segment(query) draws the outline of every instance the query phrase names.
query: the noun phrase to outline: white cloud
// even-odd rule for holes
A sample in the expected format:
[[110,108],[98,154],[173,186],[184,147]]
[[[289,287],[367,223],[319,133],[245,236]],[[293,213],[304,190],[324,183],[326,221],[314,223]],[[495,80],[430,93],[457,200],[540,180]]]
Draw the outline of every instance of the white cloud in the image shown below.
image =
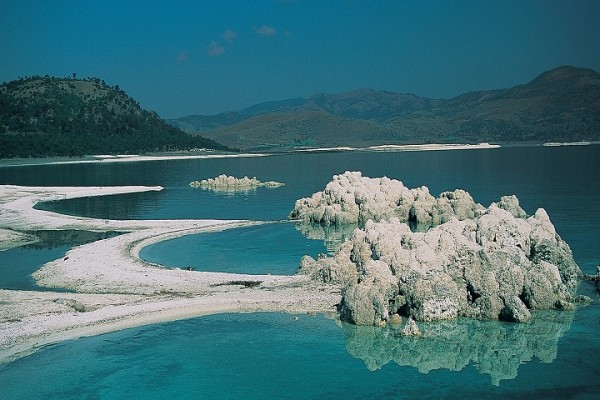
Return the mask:
[[263,36],[276,36],[278,31],[274,28],[266,25],[264,25],[259,28],[254,28],[255,31],[258,35]]
[[237,38],[238,36],[238,34],[237,33],[233,31],[228,29],[223,34],[223,39],[229,42],[231,42]]
[[220,56],[224,53],[225,49],[219,43],[214,40],[212,40],[207,50],[207,54],[214,57]]

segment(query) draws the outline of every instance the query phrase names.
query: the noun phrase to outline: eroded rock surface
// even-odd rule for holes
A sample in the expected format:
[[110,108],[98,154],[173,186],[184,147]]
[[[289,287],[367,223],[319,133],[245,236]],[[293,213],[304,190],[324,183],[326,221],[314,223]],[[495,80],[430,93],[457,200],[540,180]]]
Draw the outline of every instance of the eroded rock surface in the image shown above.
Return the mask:
[[334,176],[332,181],[328,183],[323,191],[315,193],[309,198],[303,198],[296,201],[294,209],[290,214],[290,218],[326,225],[350,224],[354,223],[363,225],[368,220],[379,221],[386,220],[396,217],[402,222],[410,222],[427,225],[438,225],[448,221],[454,217],[460,220],[472,218],[483,208],[480,204],[476,204],[468,193],[463,190],[456,190],[452,192],[443,192],[437,199],[431,195],[427,187],[412,189],[406,188],[402,182],[385,177],[379,178],[373,178],[363,177],[361,172],[346,172],[343,174]]
[[[316,193],[311,198],[298,200],[290,216],[323,224],[359,223],[351,238],[343,244],[333,257],[322,256],[316,260],[306,255],[300,262],[300,272],[322,282],[339,284],[342,289],[341,318],[358,325],[379,325],[396,312],[419,321],[445,320],[463,316],[484,319],[499,319],[521,322],[531,319],[531,309],[571,309],[581,271],[574,261],[570,248],[559,236],[545,211],[539,208],[532,217],[527,217],[515,196],[507,196],[487,208],[475,203],[469,194],[461,190],[443,193],[436,200],[425,188],[407,189],[398,181],[385,178],[366,178],[355,172],[334,176],[323,192]],[[409,220],[434,226],[424,232],[412,232],[408,224]]]
[[190,187],[207,189],[217,191],[223,191],[232,192],[253,190],[260,187],[275,188],[283,186],[283,183],[272,181],[262,182],[255,178],[249,178],[246,176],[242,178],[238,178],[223,174],[213,178],[206,179],[199,181],[193,181],[189,183]]

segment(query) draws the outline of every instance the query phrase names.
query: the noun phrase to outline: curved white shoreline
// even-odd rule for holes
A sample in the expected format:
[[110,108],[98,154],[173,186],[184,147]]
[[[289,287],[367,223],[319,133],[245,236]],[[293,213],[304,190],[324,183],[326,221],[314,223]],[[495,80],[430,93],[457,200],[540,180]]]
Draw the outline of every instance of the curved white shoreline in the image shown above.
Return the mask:
[[549,142],[543,143],[542,147],[543,146],[548,147],[572,146],[587,146],[593,144],[592,142],[586,141],[580,141],[578,142]]
[[453,150],[487,149],[500,148],[501,146],[497,144],[484,143],[474,144],[437,144],[433,143],[431,144],[405,145],[384,145],[368,147],[367,150],[378,151],[430,151]]
[[[68,229],[129,232],[122,235],[73,248],[62,258],[46,264],[34,274],[39,285],[72,289],[75,293],[0,290],[0,363],[26,355],[43,345],[77,337],[93,335],[140,325],[223,312],[279,311],[292,312],[332,312],[339,299],[339,289],[330,286],[318,285],[303,276],[251,275],[171,270],[140,260],[138,256],[141,247],[169,238],[200,232],[213,231],[260,223],[255,221],[193,220],[106,220],[62,215],[33,208],[36,202],[79,197],[163,190],[159,187],[90,187],[68,188],[24,187],[5,185],[0,187],[0,244],[11,240],[4,232],[52,229]],[[73,302],[84,308],[85,312],[74,310]]]
[[87,156],[90,158],[68,159],[35,159],[24,161],[22,159],[4,160],[0,160],[0,167],[26,166],[41,165],[81,164],[98,163],[132,162],[151,161],[185,160],[194,159],[238,158],[257,157],[269,156],[269,154],[257,153],[223,154],[217,154],[163,155],[101,155]]
[[442,144],[432,143],[430,144],[401,144],[403,145],[390,144],[378,145],[366,147],[337,147],[315,148],[311,148],[296,150],[298,152],[316,152],[339,151],[343,152],[356,151],[390,152],[421,151],[459,150],[501,148],[499,144],[482,143],[476,144]]

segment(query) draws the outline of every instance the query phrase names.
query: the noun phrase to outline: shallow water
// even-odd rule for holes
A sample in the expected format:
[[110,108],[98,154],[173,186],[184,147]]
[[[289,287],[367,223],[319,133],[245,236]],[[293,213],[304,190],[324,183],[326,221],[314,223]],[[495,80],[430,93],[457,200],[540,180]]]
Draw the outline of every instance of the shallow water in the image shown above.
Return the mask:
[[45,263],[63,257],[68,250],[75,246],[105,238],[114,236],[118,233],[111,232],[105,233],[99,233],[79,231],[35,231],[30,233],[38,237],[39,242],[16,248],[0,251],[0,289],[31,290],[54,290],[37,286],[31,275]]
[[[12,399],[51,398],[72,399],[148,399],[181,398],[258,399],[267,398],[292,399],[486,398],[594,398],[600,391],[597,379],[600,338],[576,327],[578,313],[582,319],[598,313],[598,306],[592,306],[574,313],[542,314],[539,321],[524,325],[463,320],[449,322],[426,338],[408,338],[396,336],[394,328],[385,329],[340,325],[322,316],[275,314],[225,314],[149,326],[53,345],[33,355],[0,368],[2,391]],[[582,353],[582,345],[589,350]]]
[[[155,325],[53,345],[33,355],[0,367],[0,398],[87,398],[91,399],[160,398],[359,398],[596,398],[600,396],[598,359],[600,355],[600,308],[598,295],[589,283],[581,283],[580,292],[594,298],[594,304],[569,312],[536,313],[536,321],[525,325],[463,320],[440,324],[421,324],[429,338],[403,339],[392,326],[385,329],[340,325],[322,316],[267,314],[219,315]],[[201,160],[95,165],[0,168],[0,183],[40,185],[164,185],[165,191],[48,203],[43,208],[102,218],[237,218],[261,220],[285,220],[295,201],[323,188],[333,174],[360,169],[368,177],[386,176],[401,180],[409,187],[426,185],[434,195],[460,187],[470,192],[476,201],[486,205],[503,195],[516,194],[529,215],[544,206],[562,238],[569,243],[582,270],[592,274],[600,261],[600,146],[550,148],[530,147],[467,151],[403,153],[334,153],[275,156],[255,159]],[[177,239],[146,248],[168,265],[186,267],[189,262],[206,257],[210,265],[221,263],[249,272],[261,270],[255,264],[292,265],[297,253],[325,252],[323,244],[300,236],[299,231],[316,238],[319,233],[289,224],[269,224],[256,227]],[[230,196],[189,188],[189,181],[217,176],[222,173],[284,182],[286,186]],[[191,260],[178,263],[189,250]]]
[[37,290],[39,289],[31,275],[34,272],[43,264],[64,256],[71,246],[65,245],[51,248],[33,248],[29,246],[0,251],[0,289],[29,290]]
[[[185,236],[160,242],[144,248],[140,252],[140,257],[144,260],[174,268],[192,268],[197,271],[260,274],[294,275],[298,270],[299,260],[305,255],[316,256],[327,251],[321,240],[309,240],[299,232],[292,223],[270,223],[262,225],[232,229],[209,234],[203,233]],[[286,246],[273,246],[273,243],[282,243]]]

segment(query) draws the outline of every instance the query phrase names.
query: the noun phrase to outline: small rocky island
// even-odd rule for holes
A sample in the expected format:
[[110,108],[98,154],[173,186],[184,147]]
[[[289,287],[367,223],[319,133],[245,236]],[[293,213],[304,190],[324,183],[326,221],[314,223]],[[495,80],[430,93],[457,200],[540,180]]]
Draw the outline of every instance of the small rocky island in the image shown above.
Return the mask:
[[441,193],[437,198],[431,195],[426,187],[408,189],[397,179],[363,177],[360,172],[348,172],[333,177],[324,190],[297,201],[289,218],[324,225],[358,224],[351,238],[342,244],[334,256],[302,257],[299,271],[321,282],[337,284],[342,288],[342,300],[339,307],[341,319],[359,325],[383,325],[398,314],[420,321],[444,320],[465,317],[523,322],[531,318],[530,309],[570,309],[574,307],[575,291],[582,274],[574,260],[570,248],[558,235],[545,210],[541,208],[528,217],[515,196],[506,196],[486,208],[476,203],[468,193],[462,190]]
[[214,178],[205,179],[200,181],[193,181],[189,183],[189,187],[206,189],[216,191],[233,192],[254,190],[261,187],[274,188],[284,186],[283,183],[273,181],[261,182],[256,177],[250,178],[246,176],[239,178],[222,174]]

